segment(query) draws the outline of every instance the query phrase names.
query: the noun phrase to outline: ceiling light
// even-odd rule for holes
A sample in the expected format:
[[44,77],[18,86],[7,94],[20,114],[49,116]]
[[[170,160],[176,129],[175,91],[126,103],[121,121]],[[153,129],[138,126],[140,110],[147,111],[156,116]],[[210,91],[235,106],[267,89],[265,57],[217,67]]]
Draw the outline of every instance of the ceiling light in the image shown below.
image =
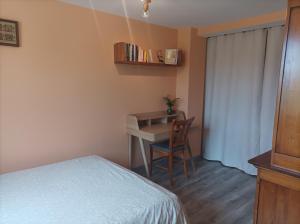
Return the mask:
[[144,3],[143,6],[143,17],[145,18],[149,17],[149,11],[151,0],[140,0]]
[[143,16],[144,18],[148,18],[149,16],[149,9],[148,11],[144,11],[143,14]]

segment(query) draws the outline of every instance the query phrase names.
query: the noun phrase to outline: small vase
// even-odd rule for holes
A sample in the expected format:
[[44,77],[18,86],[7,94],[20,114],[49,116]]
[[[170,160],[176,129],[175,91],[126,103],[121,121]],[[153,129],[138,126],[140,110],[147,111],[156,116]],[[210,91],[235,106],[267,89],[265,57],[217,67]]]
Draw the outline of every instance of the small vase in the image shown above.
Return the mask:
[[167,112],[168,115],[172,115],[174,112],[172,107],[168,107]]

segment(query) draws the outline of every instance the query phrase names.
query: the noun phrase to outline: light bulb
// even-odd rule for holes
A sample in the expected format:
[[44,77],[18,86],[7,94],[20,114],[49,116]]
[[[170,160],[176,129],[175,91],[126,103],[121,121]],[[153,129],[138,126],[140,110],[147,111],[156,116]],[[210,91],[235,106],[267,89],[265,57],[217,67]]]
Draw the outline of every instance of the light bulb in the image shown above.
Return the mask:
[[148,11],[144,11],[143,14],[143,16],[144,18],[148,18],[149,16],[149,9]]

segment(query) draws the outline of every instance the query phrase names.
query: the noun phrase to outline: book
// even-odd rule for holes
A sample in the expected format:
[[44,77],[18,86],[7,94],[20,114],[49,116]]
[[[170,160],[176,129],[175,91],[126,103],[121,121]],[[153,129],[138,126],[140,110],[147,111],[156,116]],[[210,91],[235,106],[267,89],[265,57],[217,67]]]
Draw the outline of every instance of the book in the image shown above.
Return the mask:
[[133,44],[133,61],[136,61],[136,56],[137,58],[136,53],[136,46],[137,45]]
[[[138,45],[131,43],[122,43],[124,44],[123,48],[124,50],[121,57],[123,58],[123,60],[130,62],[135,62],[154,63],[160,63],[159,58],[159,52],[163,52],[160,50],[161,51],[150,49],[145,50],[138,46]],[[168,50],[172,50],[174,49],[170,49]]]
[[131,48],[130,52],[131,52],[130,56],[130,60],[131,62],[134,61],[134,45],[132,44],[130,44]]
[[147,53],[145,49],[143,52],[143,62],[147,62]]
[[139,48],[138,51],[138,62],[143,62],[144,61],[143,56],[143,49]]
[[148,57],[148,62],[153,63],[153,58],[152,51],[150,48],[148,51],[149,59]]
[[126,55],[127,61],[130,61],[130,47],[128,43],[126,45]]
[[135,60],[137,63],[138,59],[139,47],[138,45],[134,45],[136,46],[135,51]]
[[128,55],[129,61],[132,61],[132,48],[131,44],[128,44]]

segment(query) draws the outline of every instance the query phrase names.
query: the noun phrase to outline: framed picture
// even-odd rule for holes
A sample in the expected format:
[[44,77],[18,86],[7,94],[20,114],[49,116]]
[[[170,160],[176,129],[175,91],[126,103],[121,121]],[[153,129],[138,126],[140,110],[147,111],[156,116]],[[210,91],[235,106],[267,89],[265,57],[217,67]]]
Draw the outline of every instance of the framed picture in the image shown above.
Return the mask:
[[4,45],[8,46],[19,47],[19,39],[18,26],[18,22],[16,21],[7,20],[3,19],[0,18],[0,45]]
[[177,49],[166,49],[165,52],[165,64],[174,65],[178,64],[178,54],[179,50]]

